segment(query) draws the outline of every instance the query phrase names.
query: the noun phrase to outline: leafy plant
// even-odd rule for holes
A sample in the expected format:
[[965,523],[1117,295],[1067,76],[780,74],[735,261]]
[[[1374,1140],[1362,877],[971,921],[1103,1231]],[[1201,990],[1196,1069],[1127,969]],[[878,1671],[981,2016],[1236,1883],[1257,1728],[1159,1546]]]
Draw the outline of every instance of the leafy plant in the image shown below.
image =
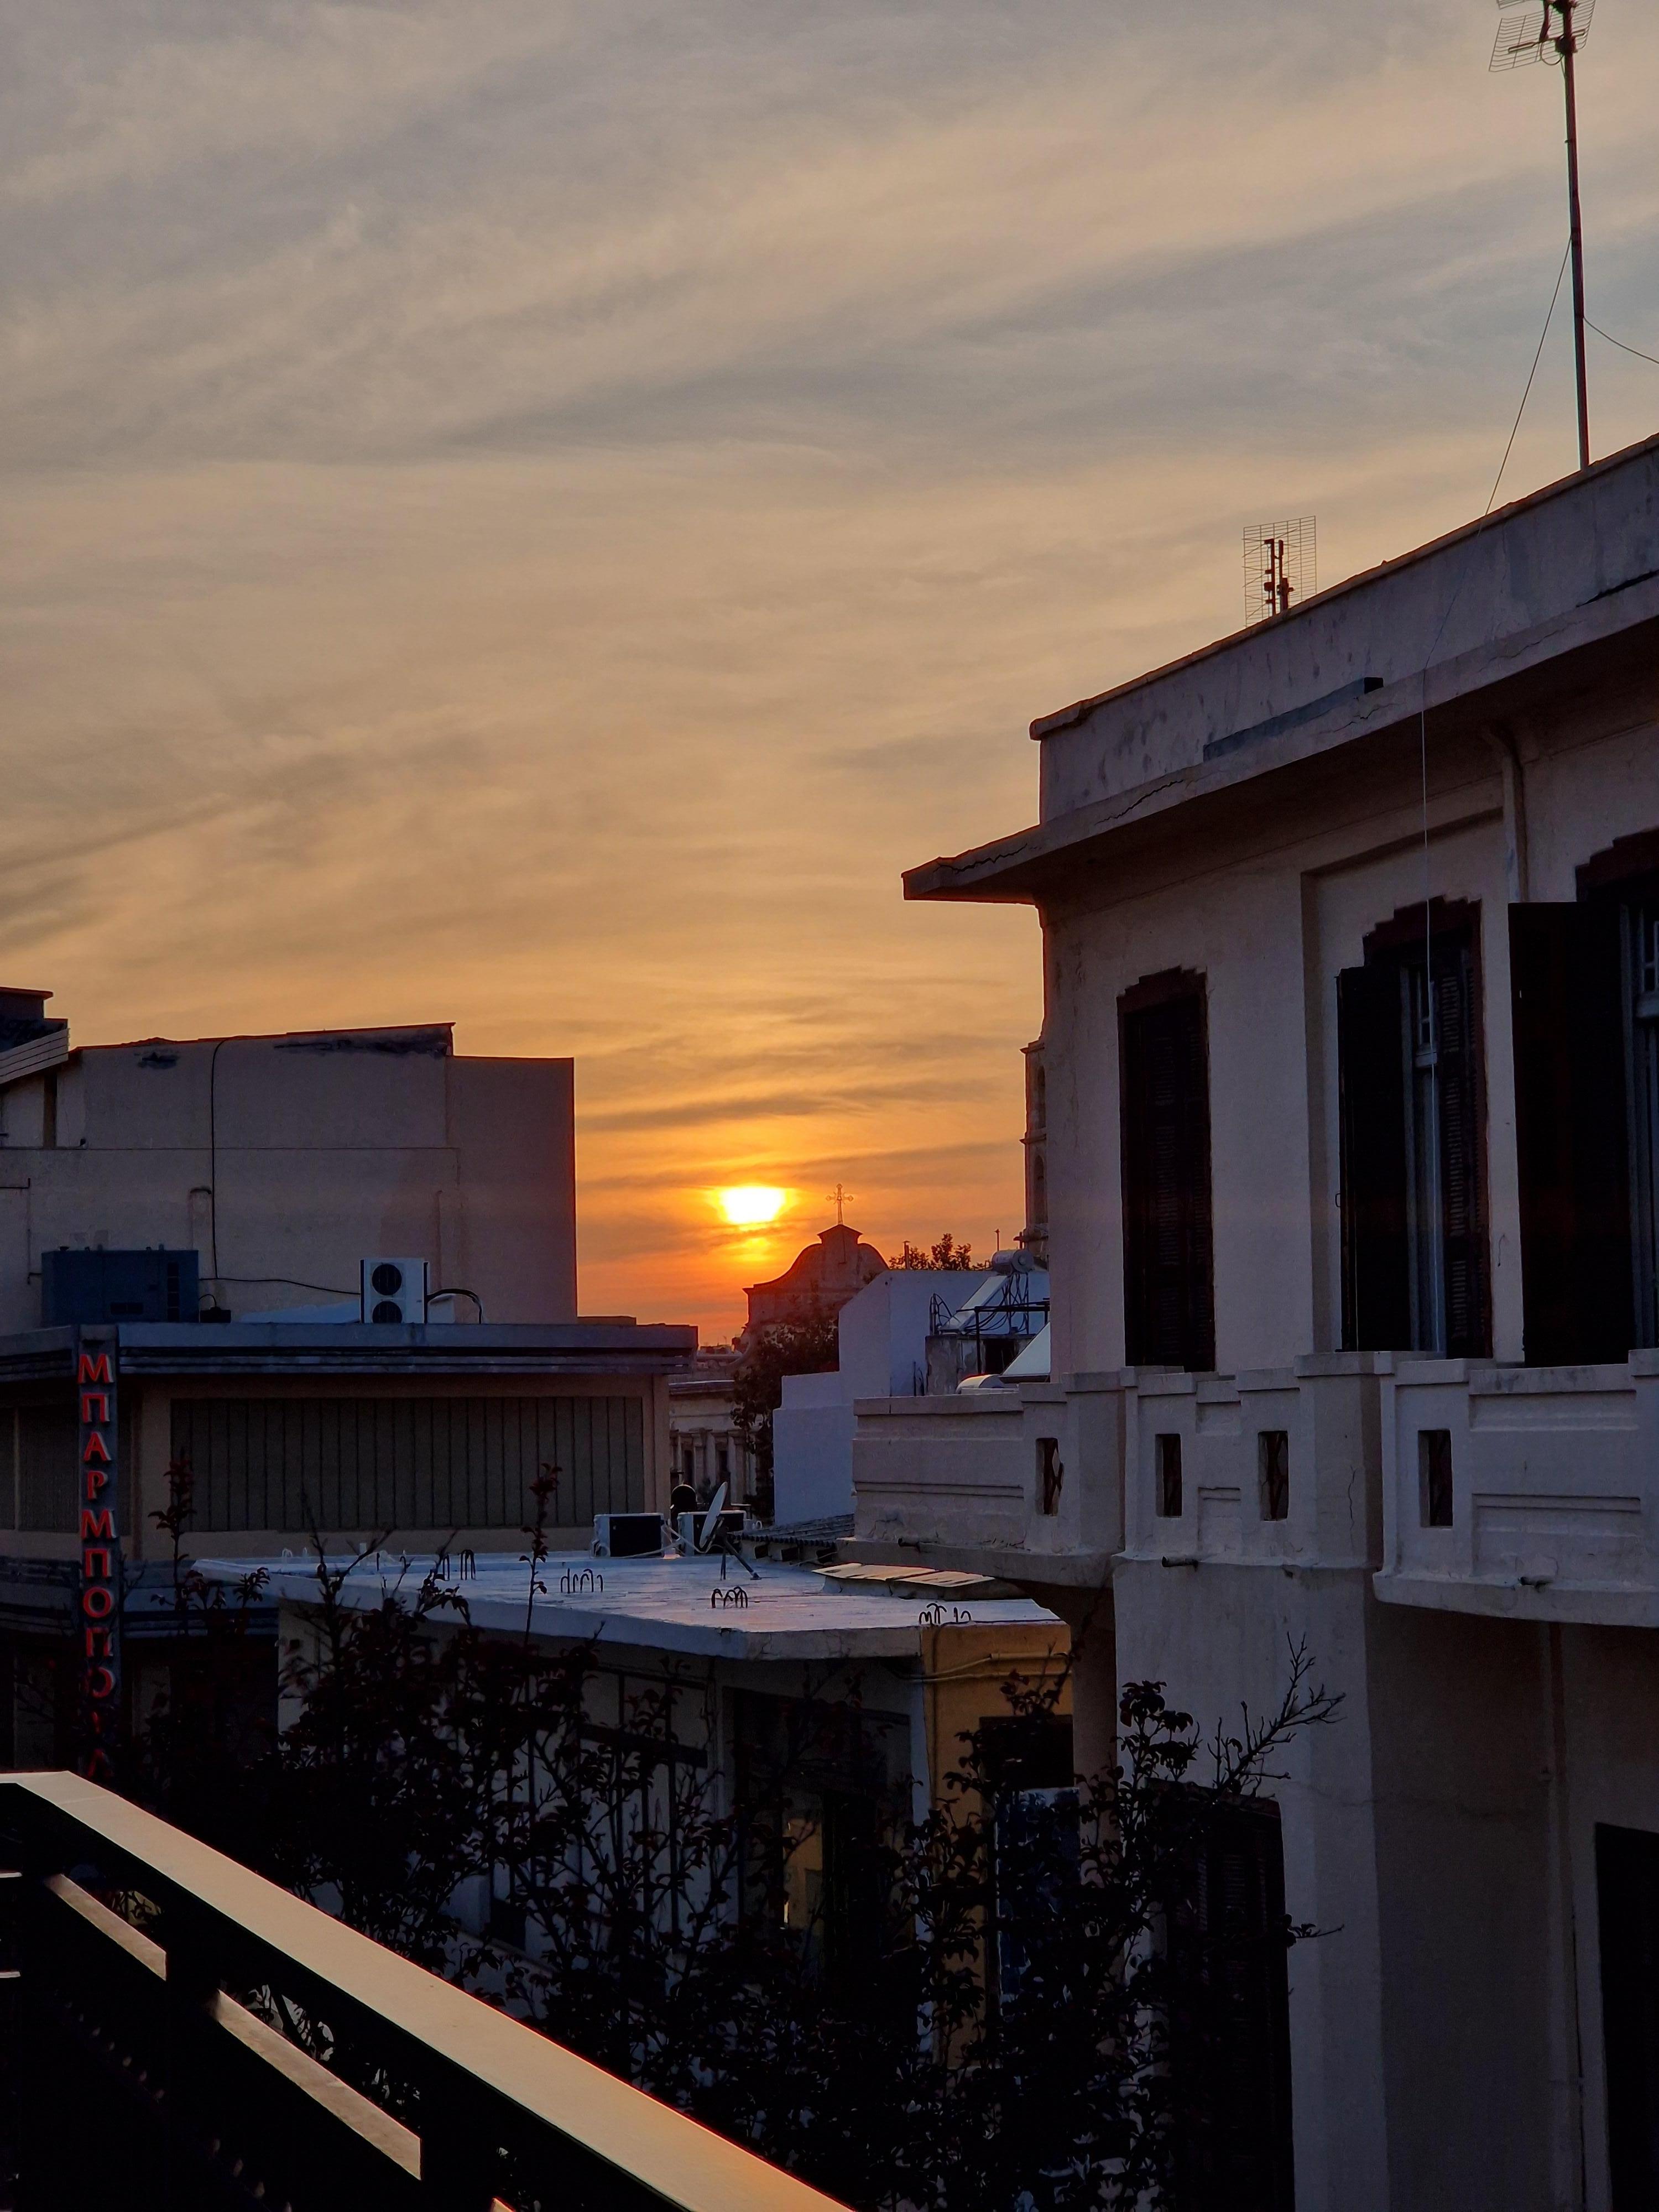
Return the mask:
[[916,1246],[905,1239],[899,1255],[889,1256],[889,1267],[899,1271],[968,1271],[973,1268],[972,1248],[969,1243],[956,1243],[951,1232],[946,1231],[930,1247]]
[[[1339,1712],[1296,1647],[1278,1707],[1204,1735],[1152,1682],[1123,1689],[1115,1765],[1102,1776],[1053,1779],[1062,1680],[1005,1684],[1006,1717],[963,1737],[960,1764],[923,1820],[872,1779],[860,1680],[843,1670],[799,1686],[734,1770],[714,1755],[729,1729],[708,1677],[670,1665],[647,1678],[622,1676],[596,1646],[544,1644],[479,1629],[448,1587],[403,1568],[385,1540],[365,1554],[331,1558],[319,1538],[309,1622],[284,1674],[289,1724],[234,1782],[262,1808],[255,1860],[369,1934],[512,2008],[584,2055],[867,2212],[1056,2212],[1270,2201],[1261,2182],[1274,2147],[1261,2128],[1262,1992],[1282,1982],[1284,1950],[1314,1933],[1276,1905],[1230,1917],[1225,1854],[1272,1813],[1262,1795],[1292,1741]],[[176,1730],[165,1726],[149,1748],[155,1791],[175,1814],[207,1803]],[[180,1638],[210,1650],[237,1634],[235,1609],[205,1600],[180,1549]],[[526,1535],[527,1606],[544,1566],[548,1485]]]
[[770,1518],[772,1507],[773,1449],[773,1415],[781,1401],[783,1380],[787,1376],[832,1371],[839,1365],[839,1342],[836,1320],[834,1315],[821,1315],[802,1322],[772,1324],[745,1332],[732,1388],[733,1431],[752,1459],[757,1506],[764,1518]]

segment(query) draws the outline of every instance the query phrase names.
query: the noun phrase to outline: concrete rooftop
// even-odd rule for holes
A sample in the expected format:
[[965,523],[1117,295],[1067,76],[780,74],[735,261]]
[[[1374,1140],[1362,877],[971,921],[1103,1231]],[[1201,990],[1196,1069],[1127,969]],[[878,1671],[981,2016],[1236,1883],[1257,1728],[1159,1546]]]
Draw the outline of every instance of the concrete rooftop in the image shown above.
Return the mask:
[[[743,1589],[747,1604],[720,1604],[720,1563],[708,1557],[601,1559],[557,1553],[544,1565],[531,1611],[534,1635],[559,1642],[584,1641],[694,1656],[755,1661],[919,1657],[925,1627],[937,1625],[928,1607],[941,1607],[945,1624],[982,1626],[1058,1622],[1044,1607],[1027,1599],[953,1600],[943,1585],[938,1598],[896,1595],[876,1583],[836,1584],[811,1568],[759,1562],[755,1582],[729,1564],[724,1589]],[[457,1554],[445,1585],[465,1599],[473,1625],[495,1632],[523,1634],[530,1569],[514,1553],[477,1554],[475,1573],[461,1581]],[[228,1585],[263,1567],[268,1577],[262,1601],[313,1605],[319,1597],[315,1560],[292,1556],[198,1562],[204,1575]],[[345,1599],[356,1606],[374,1606],[395,1589],[412,1599],[434,1562],[432,1557],[387,1553],[368,1556],[346,1584]],[[127,1616],[171,1606],[171,1590],[158,1585],[153,1591],[129,1589]]]

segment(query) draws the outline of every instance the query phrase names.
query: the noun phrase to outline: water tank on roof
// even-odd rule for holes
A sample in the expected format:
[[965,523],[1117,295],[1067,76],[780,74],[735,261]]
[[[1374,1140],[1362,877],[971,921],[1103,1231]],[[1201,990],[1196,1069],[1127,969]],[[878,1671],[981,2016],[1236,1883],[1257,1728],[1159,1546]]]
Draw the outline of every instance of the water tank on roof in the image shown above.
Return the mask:
[[124,1321],[195,1322],[198,1318],[198,1255],[194,1249],[72,1249],[67,1247],[43,1252],[41,1260],[42,1325],[53,1327]]

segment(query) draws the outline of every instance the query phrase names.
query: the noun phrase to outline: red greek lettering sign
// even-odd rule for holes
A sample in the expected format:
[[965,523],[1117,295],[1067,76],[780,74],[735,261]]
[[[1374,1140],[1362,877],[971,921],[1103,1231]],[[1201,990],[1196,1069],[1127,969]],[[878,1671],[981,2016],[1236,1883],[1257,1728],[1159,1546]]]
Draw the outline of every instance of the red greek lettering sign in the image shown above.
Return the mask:
[[78,1459],[82,1493],[78,1609],[83,1632],[81,1771],[87,1778],[108,1783],[115,1780],[115,1747],[119,1730],[122,1561],[116,1477],[118,1449],[116,1355],[112,1346],[82,1336],[77,1345],[76,1376],[78,1398]]

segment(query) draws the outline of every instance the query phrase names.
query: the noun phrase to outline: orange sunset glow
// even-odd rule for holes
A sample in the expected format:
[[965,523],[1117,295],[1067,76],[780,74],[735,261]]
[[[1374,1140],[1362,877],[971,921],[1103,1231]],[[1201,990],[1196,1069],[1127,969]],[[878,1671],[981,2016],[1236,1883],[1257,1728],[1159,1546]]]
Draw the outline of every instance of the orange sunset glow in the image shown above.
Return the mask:
[[720,1206],[726,1222],[734,1226],[754,1229],[775,1222],[788,1201],[788,1191],[772,1186],[747,1184],[725,1188],[718,1194]]
[[[905,904],[902,870],[1036,818],[1032,720],[1237,626],[1241,522],[1317,508],[1322,582],[1334,580],[1480,511],[1560,251],[1549,70],[1483,98],[1490,13],[1302,5],[1292,35],[1186,0],[1138,21],[1127,69],[1121,15],[1089,1],[793,9],[497,3],[221,12],[179,0],[161,10],[40,10],[28,88],[6,94],[9,292],[0,935],[7,972],[51,988],[79,1041],[450,1019],[462,1053],[574,1056],[582,1309],[735,1328],[743,1293],[836,1218],[824,1193],[848,1185],[848,1220],[884,1254],[950,1232],[983,1252],[1021,1219],[1022,1047],[1042,1022],[1040,934],[1030,910]],[[1659,212],[1643,10],[1607,8],[1584,191],[1601,206],[1597,295],[1609,330],[1650,330],[1640,257]],[[1509,468],[1516,489],[1560,469],[1567,356],[1547,354]],[[1610,349],[1598,368],[1598,443],[1608,451],[1648,427],[1647,367]]]

